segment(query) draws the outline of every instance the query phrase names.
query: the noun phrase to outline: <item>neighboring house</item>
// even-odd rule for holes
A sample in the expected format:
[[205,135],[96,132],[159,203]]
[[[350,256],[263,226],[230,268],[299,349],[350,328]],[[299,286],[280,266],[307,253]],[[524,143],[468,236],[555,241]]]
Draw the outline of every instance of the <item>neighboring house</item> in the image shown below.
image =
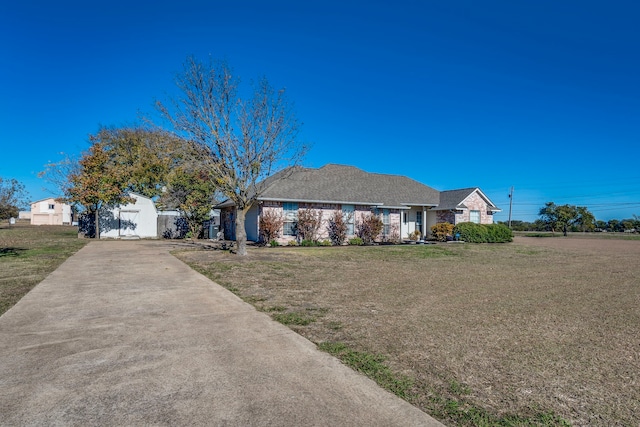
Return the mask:
[[58,202],[52,197],[31,203],[31,218],[30,220],[32,225],[71,225],[73,220],[71,206],[64,203]]
[[[260,183],[262,191],[257,203],[246,214],[245,226],[248,240],[259,241],[259,217],[265,210],[274,210],[282,214],[285,221],[279,241],[284,243],[295,238],[295,225],[299,209],[312,209],[322,212],[322,218],[325,223],[336,211],[340,211],[348,221],[348,234],[353,237],[356,233],[356,226],[364,216],[372,212],[381,216],[385,226],[379,240],[396,240],[405,239],[415,230],[420,231],[422,236],[429,234],[431,226],[439,222],[459,222],[473,220],[480,223],[493,223],[492,214],[500,211],[478,188],[441,192],[404,176],[370,173],[352,166],[330,164],[317,169],[297,167],[280,172]],[[221,211],[221,224],[226,239],[235,240],[235,205],[228,200],[217,206]],[[323,226],[320,231],[320,239],[328,238],[327,228]]]
[[113,208],[102,210],[100,214],[100,238],[158,238],[158,213],[152,199],[136,193],[130,193],[130,197],[134,198],[136,202],[117,206]]

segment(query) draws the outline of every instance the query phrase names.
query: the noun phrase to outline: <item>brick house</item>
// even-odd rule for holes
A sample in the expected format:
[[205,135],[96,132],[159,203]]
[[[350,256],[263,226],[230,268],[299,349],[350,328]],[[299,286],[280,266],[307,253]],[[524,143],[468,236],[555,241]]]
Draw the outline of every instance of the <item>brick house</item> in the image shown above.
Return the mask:
[[462,222],[473,222],[483,224],[489,224],[493,223],[493,213],[500,211],[478,187],[445,191],[440,192],[440,201],[437,207],[433,209],[436,214],[436,223],[447,222],[455,225]]
[[[371,173],[352,166],[329,164],[319,168],[308,168],[298,167],[279,172],[260,183],[262,191],[255,204],[246,214],[245,225],[248,241],[260,241],[259,217],[269,209],[281,214],[285,222],[280,234],[279,243],[284,243],[296,239],[295,226],[299,210],[310,209],[321,212],[323,224],[319,232],[320,240],[328,238],[327,221],[337,211],[341,212],[348,221],[348,234],[354,237],[357,225],[365,215],[372,213],[380,215],[385,227],[377,240],[405,240],[416,229],[424,236],[429,235],[431,226],[439,222],[449,222],[453,224],[469,221],[487,224],[493,223],[493,213],[500,211],[479,188],[471,188],[441,192],[405,176]],[[221,224],[226,239],[235,241],[235,206],[229,199],[215,207],[221,209]]]

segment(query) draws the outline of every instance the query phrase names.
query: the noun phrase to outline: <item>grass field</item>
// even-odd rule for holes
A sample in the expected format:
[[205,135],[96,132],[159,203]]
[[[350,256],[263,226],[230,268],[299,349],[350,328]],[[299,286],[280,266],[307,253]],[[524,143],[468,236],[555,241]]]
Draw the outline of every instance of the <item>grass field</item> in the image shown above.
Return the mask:
[[66,259],[87,243],[85,239],[77,239],[77,227],[63,226],[33,226],[20,224],[10,227],[6,224],[0,225],[0,315],[5,312]]
[[514,243],[497,245],[458,244],[325,248],[253,248],[244,260],[222,251],[180,251],[177,256],[312,341],[448,425],[640,425],[640,266],[640,242],[608,239],[516,237]]
[[[636,236],[590,235],[576,234],[566,238],[517,237],[512,244],[496,245],[459,244],[325,248],[253,248],[244,260],[223,251],[179,251],[178,256],[284,324],[317,343],[323,349],[449,425],[640,425],[640,291],[640,243]],[[0,226],[0,314],[6,311],[69,256],[86,244],[72,227]]]

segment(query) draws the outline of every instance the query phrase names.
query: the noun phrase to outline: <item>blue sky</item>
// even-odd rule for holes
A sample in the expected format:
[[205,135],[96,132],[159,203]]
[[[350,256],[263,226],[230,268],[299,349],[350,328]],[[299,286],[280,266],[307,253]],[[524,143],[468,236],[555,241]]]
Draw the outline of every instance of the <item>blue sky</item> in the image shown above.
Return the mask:
[[78,153],[88,147],[87,137],[103,126],[135,123],[139,113],[153,113],[153,102],[174,92],[174,78],[188,55],[227,60],[246,83],[264,75],[275,87],[285,87],[302,126],[301,140],[313,144],[304,164],[315,168],[328,163],[350,164],[371,172],[402,174],[440,190],[479,186],[503,211],[495,219],[507,220],[509,207],[508,190],[514,186],[513,219],[533,221],[546,201],[586,206],[601,220],[629,218],[640,213],[640,169],[638,165],[640,126],[640,3],[633,1],[370,1],[152,1],[25,1],[0,4],[0,176],[23,181],[33,200],[49,196],[37,174],[46,162],[59,160],[59,152]]

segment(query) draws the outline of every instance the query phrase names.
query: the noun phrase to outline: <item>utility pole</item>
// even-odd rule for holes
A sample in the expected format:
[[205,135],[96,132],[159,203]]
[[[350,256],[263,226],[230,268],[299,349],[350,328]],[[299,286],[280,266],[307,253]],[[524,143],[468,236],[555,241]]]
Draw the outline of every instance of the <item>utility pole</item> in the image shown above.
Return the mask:
[[513,197],[514,187],[512,186],[510,190],[509,197],[510,200],[509,211],[508,226],[510,230],[511,228],[512,210],[513,201]]

